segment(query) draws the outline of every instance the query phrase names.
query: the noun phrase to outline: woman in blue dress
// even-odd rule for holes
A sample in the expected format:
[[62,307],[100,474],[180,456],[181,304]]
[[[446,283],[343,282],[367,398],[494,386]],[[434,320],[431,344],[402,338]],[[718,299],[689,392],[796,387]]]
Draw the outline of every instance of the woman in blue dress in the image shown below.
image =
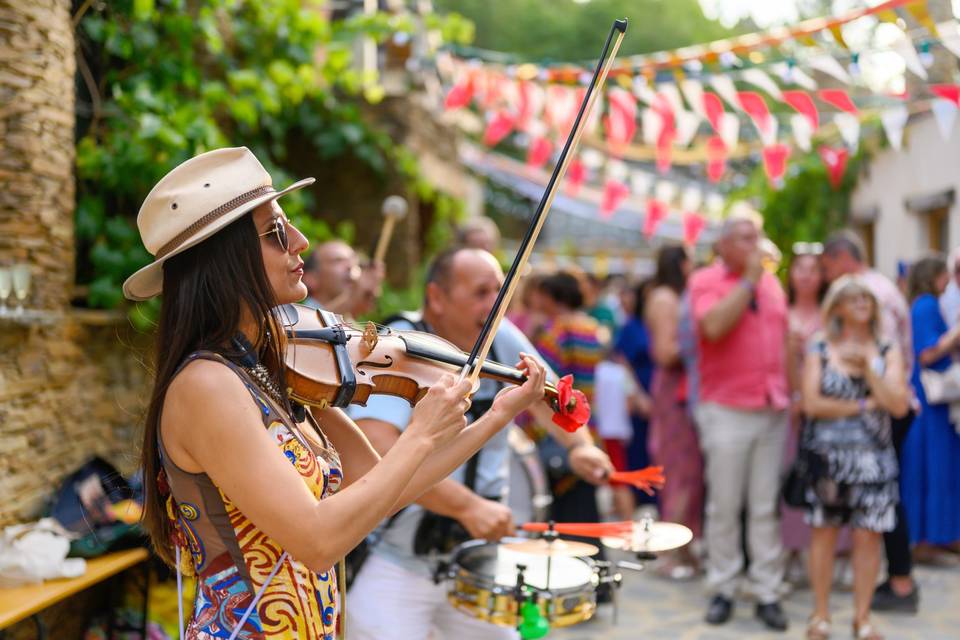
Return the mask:
[[914,360],[911,383],[922,408],[907,435],[903,450],[901,476],[902,497],[908,520],[911,542],[929,545],[950,545],[960,541],[960,436],[950,422],[949,404],[928,404],[920,379],[921,368],[943,371],[949,367],[951,360],[950,354],[960,345],[960,327],[949,330],[941,314],[938,299],[949,279],[945,259],[938,255],[921,259],[912,268],[909,277]]

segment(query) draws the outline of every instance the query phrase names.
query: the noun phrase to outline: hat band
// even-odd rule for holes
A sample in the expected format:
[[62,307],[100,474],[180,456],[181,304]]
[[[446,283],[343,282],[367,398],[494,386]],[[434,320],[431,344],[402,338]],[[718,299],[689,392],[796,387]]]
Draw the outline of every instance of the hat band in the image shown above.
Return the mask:
[[271,185],[265,185],[242,194],[204,215],[160,248],[155,255],[155,259],[161,259],[176,249],[183,243],[199,231],[233,210],[257,198],[275,191]]

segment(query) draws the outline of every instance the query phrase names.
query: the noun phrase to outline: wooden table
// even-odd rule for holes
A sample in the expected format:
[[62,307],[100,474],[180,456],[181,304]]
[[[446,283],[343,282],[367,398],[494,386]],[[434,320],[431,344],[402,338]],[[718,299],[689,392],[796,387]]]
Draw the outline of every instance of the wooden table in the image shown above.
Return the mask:
[[105,580],[148,559],[150,555],[144,547],[107,554],[87,561],[86,572],[81,576],[74,578],[50,580],[40,584],[9,588],[0,588],[0,631],[14,624],[38,613],[58,602]]

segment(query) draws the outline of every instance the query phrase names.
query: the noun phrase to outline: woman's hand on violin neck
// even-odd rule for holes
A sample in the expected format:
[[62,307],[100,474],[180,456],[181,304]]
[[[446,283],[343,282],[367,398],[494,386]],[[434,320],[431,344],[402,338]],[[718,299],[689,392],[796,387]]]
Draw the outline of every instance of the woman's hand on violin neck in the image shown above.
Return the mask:
[[491,409],[492,412],[502,413],[506,421],[512,420],[518,414],[544,398],[544,387],[546,380],[546,370],[537,360],[526,354],[521,354],[521,361],[516,367],[528,375],[526,381],[522,386],[507,387],[498,394]]
[[466,425],[465,414],[470,405],[469,394],[472,388],[469,378],[459,381],[452,375],[444,375],[427,393],[421,401],[417,403],[413,411],[410,424],[404,432],[404,436],[426,438],[435,449],[441,448],[455,437]]

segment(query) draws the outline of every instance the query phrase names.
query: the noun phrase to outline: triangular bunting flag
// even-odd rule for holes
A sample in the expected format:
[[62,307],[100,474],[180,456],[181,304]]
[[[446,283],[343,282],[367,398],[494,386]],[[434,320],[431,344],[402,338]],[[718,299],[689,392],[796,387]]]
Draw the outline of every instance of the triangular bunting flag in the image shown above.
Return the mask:
[[931,84],[927,86],[931,92],[938,97],[952,102],[960,108],[960,85],[952,84]]
[[860,122],[857,116],[850,113],[842,112],[834,115],[834,122],[838,128],[844,141],[850,149],[854,151],[858,148],[860,129]]
[[515,119],[512,114],[504,110],[500,110],[493,114],[486,126],[483,137],[483,143],[489,147],[493,147],[505,138],[514,129]]
[[676,129],[664,129],[661,133],[656,145],[655,157],[657,169],[659,173],[664,174],[668,172],[672,163],[672,152],[673,142],[676,136]]
[[828,179],[834,191],[840,187],[845,171],[849,155],[848,149],[841,147],[820,146],[819,150],[819,154],[827,169]]
[[606,218],[611,217],[616,210],[629,194],[629,188],[623,182],[613,179],[608,179],[605,183],[601,199],[600,209],[599,209],[601,217]]
[[769,110],[762,96],[755,92],[745,91],[737,92],[738,101],[740,106],[748,115],[757,129],[759,134],[762,138],[769,135],[775,121],[770,114]]
[[644,171],[635,170],[630,173],[630,181],[631,193],[638,198],[646,198],[650,191],[654,182],[654,177],[650,174]]
[[960,58],[960,26],[955,20],[949,20],[935,24],[940,37],[940,43],[955,56]]
[[685,148],[689,146],[698,130],[701,119],[695,113],[688,111],[681,111],[676,113],[676,136],[674,143],[677,147]]
[[937,28],[930,15],[926,1],[918,1],[909,3],[905,7],[917,22],[927,29],[931,36],[938,37],[938,33]]
[[764,169],[772,187],[776,188],[780,188],[786,171],[787,162],[790,154],[790,147],[782,143],[778,143],[764,148],[762,152]]
[[565,177],[567,185],[567,192],[572,196],[576,196],[586,179],[586,168],[583,162],[578,158],[574,158],[569,165],[566,172]]
[[739,109],[739,102],[737,98],[737,91],[732,79],[724,75],[713,75],[710,79],[710,84],[724,100],[734,108]]
[[668,204],[655,198],[649,198],[647,202],[646,212],[643,229],[644,235],[648,238],[652,237],[660,223],[668,215]]
[[687,78],[680,83],[681,89],[687,102],[691,108],[693,112],[702,118],[708,118],[704,106],[704,92],[702,82],[695,79]]
[[844,39],[841,28],[841,25],[835,25],[828,28],[835,41],[839,45],[845,49],[849,50],[849,46]]
[[695,211],[688,211],[683,214],[683,232],[684,244],[690,247],[694,246],[697,240],[706,226],[706,221],[704,217]]
[[679,111],[683,110],[683,102],[676,84],[666,82],[657,84],[657,93],[664,98],[668,102],[671,112],[675,113]]
[[548,138],[544,136],[532,136],[527,151],[526,161],[527,165],[536,168],[542,167],[549,160],[552,149],[552,144]]
[[642,109],[641,116],[642,137],[645,145],[650,146],[655,146],[663,128],[663,117],[652,108]]
[[703,103],[703,109],[706,118],[717,133],[720,131],[720,121],[721,117],[724,113],[724,109],[722,101],[717,94],[710,92],[703,92],[702,97]]
[[719,182],[726,170],[726,161],[728,154],[727,147],[722,139],[718,136],[713,136],[708,139],[706,147],[707,165],[707,172],[708,180],[713,183]]
[[796,143],[803,151],[808,152],[811,150],[811,140],[813,132],[810,122],[806,117],[800,114],[793,114],[791,117],[791,126]]
[[828,54],[821,54],[811,58],[808,62],[809,66],[828,75],[829,75],[845,84],[851,84],[851,79],[848,73],[840,63]]
[[819,127],[819,116],[814,102],[811,96],[804,91],[796,90],[783,91],[783,100],[809,121],[811,133]]
[[474,87],[471,78],[468,76],[452,86],[450,90],[447,94],[444,101],[444,110],[455,110],[467,106],[473,98]]
[[721,115],[719,136],[728,150],[735,150],[739,141],[739,137],[740,121],[736,114],[730,113],[725,113]]
[[932,101],[931,108],[933,113],[939,130],[944,140],[949,140],[956,120],[958,108],[954,102],[940,98],[936,98]]
[[912,42],[904,32],[890,47],[903,59],[908,70],[923,80],[927,80],[928,76],[926,69],[922,63]]
[[681,208],[685,211],[694,211],[698,210],[703,202],[703,193],[701,189],[697,187],[686,187],[683,191],[681,198]]
[[752,68],[743,71],[740,76],[744,81],[759,88],[776,100],[781,100],[781,90],[764,71],[758,68]]
[[635,96],[640,100],[649,105],[652,105],[655,98],[656,94],[650,86],[648,81],[642,74],[638,74],[634,79],[632,88]]
[[883,110],[880,116],[882,125],[886,136],[892,148],[898,151],[901,149],[904,129],[909,117],[909,109],[904,105],[897,105]]
[[858,110],[846,90],[842,89],[823,89],[818,91],[818,97],[825,102],[843,111],[853,114],[857,114]]

